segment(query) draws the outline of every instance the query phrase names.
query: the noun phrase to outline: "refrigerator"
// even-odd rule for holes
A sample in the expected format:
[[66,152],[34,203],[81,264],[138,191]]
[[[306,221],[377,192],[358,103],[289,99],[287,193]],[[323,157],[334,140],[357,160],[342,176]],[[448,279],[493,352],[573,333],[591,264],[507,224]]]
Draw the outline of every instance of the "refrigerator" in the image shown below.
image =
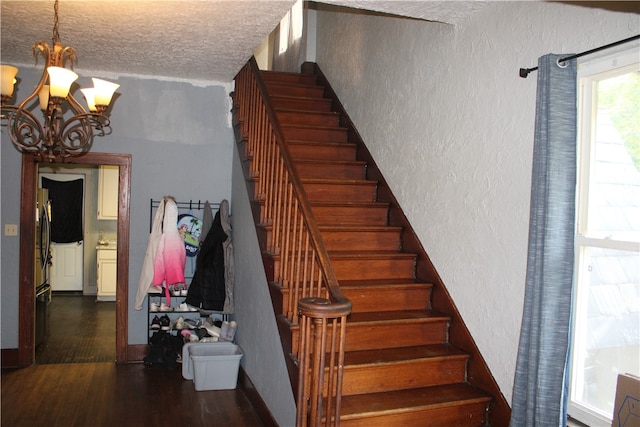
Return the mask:
[[36,236],[34,272],[35,298],[35,344],[36,348],[45,340],[48,329],[48,307],[51,300],[50,269],[52,264],[51,245],[51,204],[48,195],[48,190],[44,189],[38,189],[36,201]]

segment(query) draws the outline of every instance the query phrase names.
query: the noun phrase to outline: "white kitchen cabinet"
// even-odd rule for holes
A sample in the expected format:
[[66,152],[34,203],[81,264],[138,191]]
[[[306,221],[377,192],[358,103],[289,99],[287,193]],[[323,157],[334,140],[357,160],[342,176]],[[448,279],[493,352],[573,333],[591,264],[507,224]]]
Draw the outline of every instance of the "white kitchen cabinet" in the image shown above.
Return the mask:
[[101,220],[117,220],[118,216],[118,201],[119,167],[110,165],[101,165],[99,168],[98,183],[98,207],[97,218]]
[[109,249],[97,249],[97,299],[103,301],[111,301],[115,300],[116,294],[117,272],[117,251],[114,247]]

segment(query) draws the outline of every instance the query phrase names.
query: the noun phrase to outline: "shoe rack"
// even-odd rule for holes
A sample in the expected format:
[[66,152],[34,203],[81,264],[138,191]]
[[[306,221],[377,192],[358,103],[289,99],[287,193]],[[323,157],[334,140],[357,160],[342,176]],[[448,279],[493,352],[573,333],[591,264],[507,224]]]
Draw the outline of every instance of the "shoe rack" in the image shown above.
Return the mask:
[[[156,292],[148,292],[147,297],[148,344],[154,332],[161,331],[176,334],[182,329],[176,329],[176,323],[181,316],[185,320],[203,320],[207,317],[216,315],[209,312],[201,312],[196,308],[187,305],[185,301],[195,265],[195,257],[187,258],[185,265],[185,284],[180,287],[169,287],[171,305],[166,307],[165,289],[160,287]],[[202,213],[206,205],[202,200],[195,201],[191,200],[187,202],[176,202],[178,209],[179,219],[181,214],[188,214],[195,215],[195,211],[199,212],[198,217],[202,218]],[[162,201],[150,199],[150,207],[149,227],[151,231],[156,210]],[[212,210],[212,215],[219,209],[220,203],[208,203]],[[220,315],[220,320],[227,320],[224,316]]]

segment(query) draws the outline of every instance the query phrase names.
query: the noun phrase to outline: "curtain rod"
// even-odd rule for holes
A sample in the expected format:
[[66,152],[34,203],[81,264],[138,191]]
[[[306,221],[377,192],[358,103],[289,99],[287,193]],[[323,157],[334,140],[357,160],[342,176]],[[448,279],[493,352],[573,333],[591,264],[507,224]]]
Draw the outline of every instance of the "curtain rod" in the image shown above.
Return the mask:
[[[637,35],[602,46],[586,51],[566,57],[558,59],[559,63],[584,56],[590,54],[613,47],[635,40],[640,39],[640,35]],[[520,77],[527,78],[528,74],[538,69],[538,67],[531,68],[520,68],[519,73]]]

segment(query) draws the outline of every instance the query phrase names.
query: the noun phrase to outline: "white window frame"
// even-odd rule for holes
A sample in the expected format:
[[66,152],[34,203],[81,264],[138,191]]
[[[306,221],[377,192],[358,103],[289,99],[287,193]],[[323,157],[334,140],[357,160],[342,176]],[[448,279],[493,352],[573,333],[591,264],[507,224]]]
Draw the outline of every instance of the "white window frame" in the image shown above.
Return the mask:
[[[586,305],[581,303],[581,299],[588,298],[578,285],[580,281],[580,272],[586,271],[586,266],[580,265],[582,260],[581,253],[584,247],[591,247],[640,252],[640,242],[608,239],[587,235],[587,221],[589,185],[589,175],[594,162],[593,155],[595,148],[595,124],[593,120],[596,116],[596,95],[597,81],[638,70],[639,65],[638,43],[634,43],[631,47],[627,46],[615,52],[607,53],[596,58],[592,57],[579,62],[578,73],[578,174],[575,251],[575,285],[574,319],[585,314],[579,310]],[[604,426],[611,427],[611,419],[604,415],[573,400],[574,395],[573,388],[574,381],[577,377],[576,370],[581,368],[571,363],[571,381],[568,405],[568,414],[573,418],[592,427]],[[574,320],[574,329],[577,324]]]

